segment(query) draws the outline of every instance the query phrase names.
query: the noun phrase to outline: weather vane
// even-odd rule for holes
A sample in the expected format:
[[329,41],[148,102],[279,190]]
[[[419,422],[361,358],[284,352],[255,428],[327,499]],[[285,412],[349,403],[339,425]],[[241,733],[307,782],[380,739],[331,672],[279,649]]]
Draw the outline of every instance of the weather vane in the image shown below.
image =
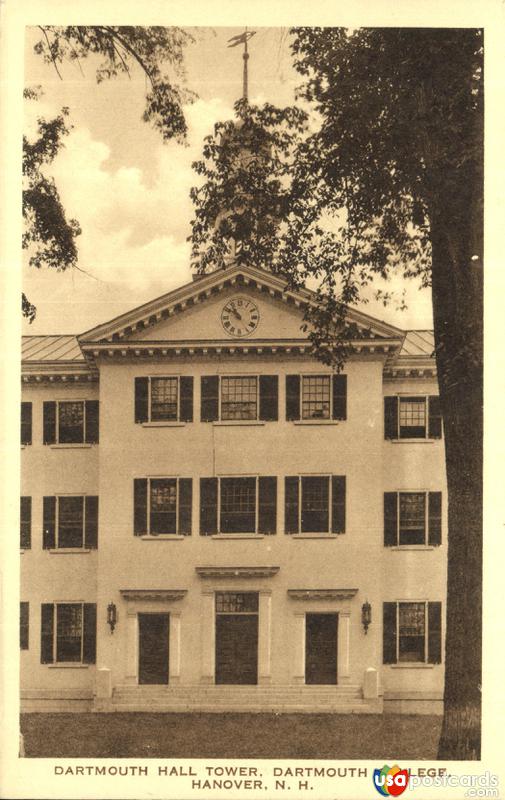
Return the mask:
[[248,100],[248,62],[249,56],[247,44],[249,39],[255,35],[256,31],[248,31],[246,26],[245,31],[241,34],[235,35],[228,40],[228,47],[234,47],[240,44],[244,44],[244,49],[243,58],[244,62],[243,73],[243,99]]

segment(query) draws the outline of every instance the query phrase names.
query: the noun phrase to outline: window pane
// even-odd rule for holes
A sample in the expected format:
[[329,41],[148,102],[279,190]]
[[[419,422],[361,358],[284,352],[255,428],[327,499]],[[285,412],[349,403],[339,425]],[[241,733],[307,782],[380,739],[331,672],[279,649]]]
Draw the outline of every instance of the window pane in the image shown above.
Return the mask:
[[177,420],[178,390],[178,377],[172,378],[151,378],[151,421],[173,420]]
[[58,404],[59,416],[59,443],[84,443],[84,404],[81,400],[80,402],[61,402]]
[[79,604],[61,604],[57,606],[57,645],[56,660],[60,662],[81,662],[82,625],[82,606]]
[[426,499],[424,493],[400,493],[400,534],[399,541],[400,545],[425,544],[425,503]]
[[399,603],[399,661],[418,662],[425,662],[425,603]]
[[424,438],[426,434],[426,405],[424,397],[420,398],[410,397],[412,398],[400,398],[399,414],[400,418],[400,437],[405,438]]
[[302,477],[302,511],[301,528],[302,532],[329,532],[329,477]]
[[302,381],[302,419],[330,419],[330,376],[303,376]]
[[222,478],[221,483],[221,522],[220,529],[223,533],[246,532],[255,532],[256,528],[256,478]]
[[58,503],[58,547],[63,548],[79,548],[83,546],[83,497],[60,497]]
[[218,592],[216,595],[216,613],[254,613],[258,612],[258,593],[228,593]]
[[221,420],[255,420],[257,417],[257,378],[254,376],[250,377],[221,377]]
[[176,533],[177,501],[177,483],[176,479],[152,479],[150,482],[150,531],[151,535]]

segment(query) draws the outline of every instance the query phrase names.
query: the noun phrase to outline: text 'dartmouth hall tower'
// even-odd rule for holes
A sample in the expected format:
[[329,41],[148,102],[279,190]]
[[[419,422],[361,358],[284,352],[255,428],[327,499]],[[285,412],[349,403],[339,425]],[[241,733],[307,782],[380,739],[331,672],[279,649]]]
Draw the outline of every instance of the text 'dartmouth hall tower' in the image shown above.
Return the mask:
[[405,332],[350,309],[349,320],[361,333],[350,345],[351,355],[340,375],[314,360],[300,324],[311,292],[288,291],[279,276],[257,269],[232,266],[201,278],[80,336],[27,336],[23,345],[21,536],[21,681],[23,710],[161,710],[442,711],[446,565],[446,493],[443,437],[431,333],[426,331]]

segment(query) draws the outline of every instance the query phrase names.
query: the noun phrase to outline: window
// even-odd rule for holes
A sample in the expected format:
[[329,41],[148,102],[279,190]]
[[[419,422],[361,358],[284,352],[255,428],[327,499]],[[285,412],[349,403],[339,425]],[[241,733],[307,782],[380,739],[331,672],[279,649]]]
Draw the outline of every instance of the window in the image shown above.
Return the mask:
[[21,445],[32,445],[32,402],[21,402]]
[[406,663],[441,663],[441,602],[388,602],[383,604],[383,660],[385,664]]
[[285,531],[290,534],[305,533],[345,533],[345,505],[346,483],[345,476],[329,476],[292,476],[285,478]]
[[20,602],[20,649],[25,650],[29,649],[29,602]]
[[261,534],[275,534],[277,525],[277,477],[260,476],[262,477],[238,477],[204,478],[200,479],[200,535],[254,533]]
[[59,496],[57,497],[43,497],[43,549],[97,549],[98,527],[98,496]]
[[31,527],[32,505],[32,497],[22,496],[20,499],[20,549],[31,549]]
[[442,438],[442,423],[439,396],[386,396],[384,407],[385,417],[384,422],[386,439],[431,439]]
[[347,376],[342,374],[311,375],[286,375],[286,419],[294,421],[301,420],[345,420],[347,416]]
[[192,526],[192,478],[165,478],[140,478],[134,480],[134,533],[139,536],[180,535],[190,535]]
[[99,443],[99,401],[70,400],[72,401],[51,401],[43,403],[43,438],[44,444],[88,444]]
[[139,377],[135,378],[135,423],[160,422],[193,422],[193,376],[161,376]]
[[96,603],[77,603],[41,604],[41,663],[78,663],[82,664],[95,663],[96,659]]
[[278,420],[278,375],[263,375],[227,376],[211,375],[201,377],[201,422],[228,421],[274,421]]
[[442,509],[442,496],[440,492],[386,492],[384,496],[384,546],[397,546],[424,545],[437,546],[441,544]]

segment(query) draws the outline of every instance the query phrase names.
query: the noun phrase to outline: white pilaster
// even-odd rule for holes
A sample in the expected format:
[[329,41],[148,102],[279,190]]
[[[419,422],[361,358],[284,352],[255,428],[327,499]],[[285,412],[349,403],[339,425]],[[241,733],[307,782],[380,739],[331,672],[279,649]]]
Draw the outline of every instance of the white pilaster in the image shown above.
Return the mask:
[[214,592],[204,592],[202,596],[201,629],[201,673],[200,682],[207,684],[213,684],[215,680],[215,613]]
[[170,612],[169,654],[169,684],[176,684],[180,682],[181,656],[181,617],[180,612]]
[[340,611],[338,615],[338,634],[337,657],[337,674],[339,683],[345,683],[349,681],[350,675],[350,655],[349,651],[350,647],[350,611]]
[[258,647],[258,683],[263,684],[270,683],[271,679],[271,592],[260,592],[259,597]]
[[294,627],[293,670],[294,668],[293,679],[294,683],[305,683],[305,613],[296,613],[294,616]]

